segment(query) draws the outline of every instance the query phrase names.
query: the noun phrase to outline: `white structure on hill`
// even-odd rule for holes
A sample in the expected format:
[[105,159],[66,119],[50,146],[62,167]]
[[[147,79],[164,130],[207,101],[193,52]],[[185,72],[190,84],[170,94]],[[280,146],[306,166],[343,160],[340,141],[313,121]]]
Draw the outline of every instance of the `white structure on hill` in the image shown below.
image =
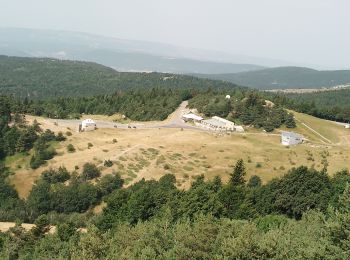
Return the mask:
[[91,131],[96,130],[96,123],[91,119],[85,119],[85,121],[84,119],[80,125],[79,123],[79,132],[84,131]]
[[287,145],[285,146],[291,145],[295,145],[299,144],[303,142],[304,138],[302,135],[296,133],[283,131],[281,135],[281,141],[282,145]]
[[236,124],[234,128],[236,132],[244,132],[244,128],[241,126],[237,125]]
[[231,98],[230,95],[225,95],[227,96],[224,98],[229,99]]
[[186,114],[182,116],[182,119],[186,122],[192,121],[193,122],[200,122],[204,119],[203,118],[199,116],[192,113],[188,113],[190,114]]
[[350,124],[345,124],[345,128],[348,129],[350,129]]
[[237,126],[232,122],[223,118],[222,118],[215,116],[210,119],[204,120],[202,121],[201,125],[210,130],[219,131],[231,131],[244,132],[244,130],[242,126]]

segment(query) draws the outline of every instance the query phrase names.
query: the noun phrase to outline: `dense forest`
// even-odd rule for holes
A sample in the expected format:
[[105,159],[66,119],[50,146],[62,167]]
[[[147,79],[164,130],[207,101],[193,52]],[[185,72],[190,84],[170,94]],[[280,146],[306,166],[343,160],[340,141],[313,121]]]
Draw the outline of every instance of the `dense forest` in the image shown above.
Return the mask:
[[198,91],[192,90],[188,90],[157,88],[152,89],[120,91],[110,95],[99,95],[91,97],[63,98],[37,101],[33,100],[29,101],[25,99],[24,101],[19,101],[21,112],[39,116],[43,116],[51,118],[78,118],[83,114],[100,114],[111,115],[116,113],[120,113],[133,120],[141,121],[156,120],[163,120],[177,108],[183,100],[191,98]]
[[0,162],[7,156],[13,155],[17,153],[24,153],[29,154],[29,151],[32,151],[30,166],[34,169],[45,163],[46,160],[52,159],[56,152],[54,148],[49,144],[55,141],[57,142],[64,141],[66,138],[61,132],[56,135],[48,129],[44,131],[36,121],[31,125],[27,125],[24,116],[17,112],[18,106],[14,107],[13,99],[2,96],[0,96]]
[[[19,226],[12,228],[7,233],[0,233],[0,258],[8,259],[113,259],[117,256],[121,259],[265,259],[325,259],[329,258],[346,259],[350,258],[349,248],[350,186],[349,188],[350,174],[345,170],[329,176],[326,168],[320,171],[304,167],[294,168],[281,178],[262,184],[259,176],[253,176],[247,182],[244,161],[238,160],[232,171],[229,181],[226,185],[217,177],[211,180],[205,180],[203,176],[197,176],[188,190],[178,190],[175,184],[177,179],[172,175],[166,174],[157,181],[140,181],[131,186],[123,188],[123,181],[117,173],[101,177],[98,169],[92,164],[86,164],[81,171],[70,173],[64,168],[47,170],[43,172],[26,200],[19,199],[15,189],[6,181],[6,169],[1,168],[0,191],[0,220],[34,222],[37,226],[28,232]],[[107,204],[101,214],[93,214],[91,208],[103,201]],[[56,225],[56,232],[47,235],[50,225]],[[85,227],[88,232],[78,231]]]
[[[230,92],[214,91],[201,92],[194,96],[189,102],[189,106],[192,108],[197,108],[199,112],[203,113],[207,116],[220,116],[236,122],[237,123],[264,129],[265,131],[270,132],[284,125],[288,128],[292,128],[296,127],[293,115],[285,110],[283,106],[275,105],[270,102],[265,100],[265,96],[257,91],[245,91],[235,90]],[[225,93],[229,93],[231,97],[227,100]]]
[[190,76],[161,73],[144,73],[118,72],[110,68],[95,63],[75,61],[60,60],[45,58],[24,58],[0,56],[0,94],[13,95],[21,98],[38,99],[42,99],[62,97],[74,97],[91,96],[105,94],[111,94],[119,90],[135,90],[157,88],[186,89],[191,88],[201,89],[214,88],[222,88],[227,89],[237,87],[235,84],[220,81],[201,79]]
[[350,89],[346,89],[342,90],[310,93],[300,94],[288,94],[287,98],[292,101],[290,106],[298,111],[313,115],[317,117],[332,120],[343,122],[350,122],[350,106],[349,102],[350,98]]
[[[135,120],[158,120],[163,119],[175,109],[181,100],[192,97],[195,92],[207,91],[207,89],[243,92],[247,93],[248,89],[240,87],[232,83],[215,80],[201,79],[191,76],[157,73],[136,73],[118,72],[112,69],[95,63],[39,58],[21,58],[0,56],[0,94],[11,95],[25,101],[24,111],[36,115],[42,115],[54,118],[63,118],[76,117],[83,113],[93,114],[97,113],[102,114],[122,113]],[[346,122],[350,121],[350,113],[347,101],[350,90],[335,91],[299,94],[288,94],[283,97],[273,94],[266,94],[267,98],[282,106],[322,118]],[[278,123],[268,121],[269,125],[278,125]],[[207,111],[215,107],[211,105],[206,107]],[[255,120],[248,119],[247,123],[249,124]],[[261,125],[256,121],[254,125]],[[272,129],[268,125],[267,129]],[[279,120],[283,120],[282,116]]]
[[[8,101],[13,108],[17,113],[28,114],[53,118],[79,118],[83,114],[99,114],[112,115],[116,113],[123,114],[133,120],[141,121],[156,120],[163,120],[177,108],[183,100],[189,100],[189,106],[208,116],[221,116],[245,125],[252,125],[257,128],[263,128],[269,132],[285,124],[288,128],[295,128],[295,123],[292,114],[286,112],[282,106],[276,106],[265,101],[264,96],[255,91],[248,91],[244,89],[225,90],[227,91],[209,89],[200,91],[195,89],[175,89],[153,88],[149,90],[138,90],[120,91],[110,95],[102,95],[91,97],[63,98],[48,100],[30,100],[26,99],[22,100],[8,97]],[[229,100],[224,97],[228,94],[232,96]]]
[[323,91],[311,93],[302,93],[276,94],[269,94],[265,93],[267,97],[279,104],[294,110],[300,112],[312,115],[320,118],[342,122],[350,123],[350,106],[349,102],[350,98],[350,89],[341,89],[343,90],[327,91]]

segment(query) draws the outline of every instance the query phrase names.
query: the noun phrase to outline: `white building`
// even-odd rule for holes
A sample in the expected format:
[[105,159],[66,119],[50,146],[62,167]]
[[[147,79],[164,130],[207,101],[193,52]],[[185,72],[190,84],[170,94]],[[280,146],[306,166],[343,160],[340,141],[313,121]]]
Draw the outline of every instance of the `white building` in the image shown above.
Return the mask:
[[244,128],[242,126],[236,125],[235,124],[234,128],[236,132],[244,132]]
[[226,130],[234,131],[235,129],[235,123],[231,121],[225,119],[217,116],[213,116],[215,117],[212,117],[212,119],[216,120],[224,124],[225,131]]
[[230,95],[225,95],[227,96],[224,98],[229,99],[231,98]]
[[188,113],[190,114],[186,114],[182,116],[182,119],[186,122],[192,121],[193,122],[200,122],[204,119],[203,118],[199,116],[192,113]]
[[283,131],[281,135],[281,141],[282,145],[287,145],[285,146],[291,145],[295,145],[299,144],[303,142],[304,138],[302,135],[295,133],[291,132],[287,132]]
[[244,132],[244,130],[242,126],[236,126],[235,123],[220,117],[215,116],[210,119],[204,120],[201,123],[202,126],[208,129],[216,131],[231,131]]
[[91,131],[96,130],[96,123],[91,119],[85,119],[85,121],[84,119],[80,125],[79,123],[79,132],[84,131]]
[[345,124],[345,128],[348,129],[350,129],[350,124]]

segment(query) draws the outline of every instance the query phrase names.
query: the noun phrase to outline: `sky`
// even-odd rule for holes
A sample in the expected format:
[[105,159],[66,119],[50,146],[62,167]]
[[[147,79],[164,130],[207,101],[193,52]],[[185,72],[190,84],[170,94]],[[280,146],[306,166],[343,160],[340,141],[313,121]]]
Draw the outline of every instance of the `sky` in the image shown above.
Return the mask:
[[0,27],[16,27],[63,30],[84,32],[126,39],[153,41],[201,49],[216,50],[236,54],[263,57],[307,64],[315,64],[329,68],[350,69],[350,21],[349,16],[350,0],[122,0],[0,0]]

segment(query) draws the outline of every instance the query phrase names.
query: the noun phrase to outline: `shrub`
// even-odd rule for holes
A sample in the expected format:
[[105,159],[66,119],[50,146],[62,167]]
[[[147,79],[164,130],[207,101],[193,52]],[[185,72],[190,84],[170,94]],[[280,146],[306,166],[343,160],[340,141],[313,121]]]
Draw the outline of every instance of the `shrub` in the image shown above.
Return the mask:
[[66,137],[62,135],[64,134],[61,132],[59,132],[55,138],[55,140],[60,142],[61,141],[65,141],[66,139]]
[[110,160],[105,160],[104,162],[104,166],[109,167],[113,166],[113,162]]
[[69,131],[67,131],[66,134],[68,136],[72,136],[72,133]]
[[32,156],[30,162],[30,166],[32,169],[36,169],[40,167],[41,165],[45,163],[46,162],[39,157],[37,156]]
[[85,163],[83,167],[83,172],[82,170],[81,178],[85,180],[90,180],[95,178],[100,177],[101,173],[100,171],[95,164],[91,163]]
[[87,146],[88,146],[88,150],[89,149],[94,146],[93,145],[93,144],[89,142]]
[[75,147],[71,144],[68,144],[67,147],[67,151],[71,153],[75,152],[76,151]]
[[64,167],[59,167],[59,169],[57,170],[51,169],[47,170],[42,173],[42,179],[49,183],[61,183],[66,181],[70,179],[70,175],[66,168]]
[[262,182],[260,177],[256,175],[253,175],[249,180],[247,185],[249,186],[247,187],[260,187]]

